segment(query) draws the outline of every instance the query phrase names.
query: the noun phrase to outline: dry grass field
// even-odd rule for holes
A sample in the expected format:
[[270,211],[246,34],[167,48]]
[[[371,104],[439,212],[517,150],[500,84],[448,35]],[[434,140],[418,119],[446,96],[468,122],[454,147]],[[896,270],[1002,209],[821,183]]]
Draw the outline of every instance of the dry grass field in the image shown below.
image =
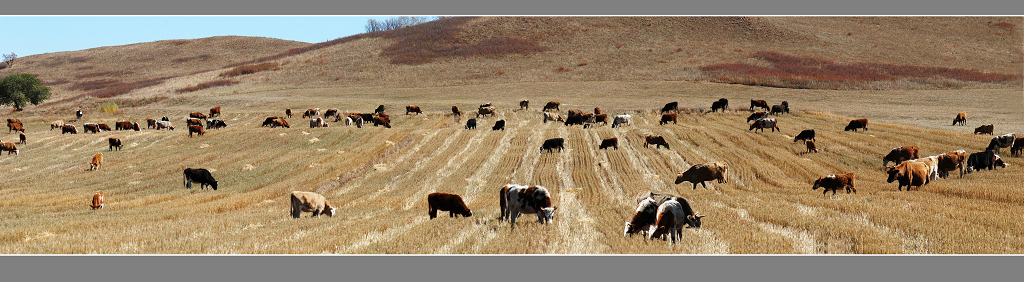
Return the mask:
[[[487,18],[455,19],[459,27],[437,26],[429,32],[376,34],[317,45],[260,38],[217,37],[190,41],[171,40],[26,57],[0,74],[35,72],[55,90],[50,102],[1,116],[24,120],[28,144],[18,145],[20,155],[0,154],[0,254],[1016,254],[1024,252],[1022,158],[1001,154],[1010,167],[936,180],[914,191],[895,191],[897,183],[887,183],[881,159],[894,146],[917,145],[924,157],[957,150],[983,151],[991,136],[971,134],[976,125],[995,123],[995,134],[1023,133],[1021,81],[984,82],[937,77],[850,83],[838,88],[799,89],[723,83],[699,69],[711,64],[767,65],[749,55],[760,50],[827,60],[846,66],[863,63],[979,71],[1021,77],[1021,18],[805,18]],[[623,225],[636,207],[636,195],[647,190],[681,195],[704,217],[702,228],[686,229],[679,244],[622,236]],[[498,191],[505,183],[546,186],[558,207],[553,224],[541,225],[530,215],[521,216],[515,230],[499,220]],[[169,117],[178,130],[119,131],[71,135],[48,129],[53,120],[72,120],[76,108],[85,108],[85,121],[107,123]],[[394,127],[345,127],[343,123],[313,129],[297,114],[307,108],[338,108],[343,112],[371,113],[378,104],[386,107]],[[542,121],[540,110],[547,101],[560,101],[563,116],[568,109],[633,115],[633,126],[584,128]],[[751,132],[746,121],[750,99],[790,103],[793,112],[776,117],[782,132]],[[293,190],[321,192],[338,210],[334,217],[291,219],[289,197]],[[728,183],[708,183],[708,189],[673,183],[676,174],[694,164],[716,161],[730,165]],[[473,217],[428,219],[426,195],[434,191],[460,194],[473,212]],[[184,116],[221,105],[227,127],[189,138]],[[394,44],[411,38],[476,54],[472,56],[410,57]],[[810,188],[815,177],[853,172],[858,193],[826,195]],[[219,182],[219,190],[184,189],[182,171],[188,167],[209,169]],[[244,62],[265,62],[276,62],[275,69],[224,78],[219,75]],[[492,102],[498,110],[496,117],[482,117],[476,130],[463,129],[477,105]],[[678,124],[658,125],[658,108],[677,100],[682,108]],[[297,112],[289,128],[259,127],[266,116],[282,116],[285,107]],[[816,129],[819,153],[805,153],[805,145],[791,141],[802,129]],[[538,149],[545,138],[566,138],[564,152],[541,153]],[[664,135],[672,149],[643,148],[644,134]],[[850,119],[869,118],[868,131],[843,132]],[[88,205],[95,190],[103,190],[107,206],[93,211]],[[710,103],[728,97],[732,110],[709,114]],[[598,150],[602,138],[618,137],[619,150]],[[125,142],[122,151],[108,151],[106,140],[113,136]],[[103,152],[103,168],[89,172],[91,156]],[[501,50],[499,44],[547,48],[539,51]],[[967,112],[967,126],[950,126],[957,112]],[[420,105],[425,115],[404,115],[404,105]],[[451,105],[458,105],[467,115],[457,122],[449,114]],[[500,118],[507,121],[504,132],[489,129]],[[223,79],[226,86],[204,88],[199,85]],[[0,141],[17,140],[16,133],[0,133]],[[101,104],[119,104],[119,110],[102,112]],[[521,99],[530,99],[530,110],[518,110]],[[130,72],[120,71],[130,63],[142,63]]]

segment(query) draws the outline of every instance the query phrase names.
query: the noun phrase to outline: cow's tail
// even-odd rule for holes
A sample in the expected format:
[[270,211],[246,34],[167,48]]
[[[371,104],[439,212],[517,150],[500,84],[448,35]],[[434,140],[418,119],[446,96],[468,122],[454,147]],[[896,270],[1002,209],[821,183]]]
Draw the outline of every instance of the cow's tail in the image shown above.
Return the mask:
[[500,221],[504,220],[509,212],[507,209],[507,198],[506,200],[507,193],[507,189],[508,185],[502,187],[499,191],[500,205],[500,216],[499,221]]

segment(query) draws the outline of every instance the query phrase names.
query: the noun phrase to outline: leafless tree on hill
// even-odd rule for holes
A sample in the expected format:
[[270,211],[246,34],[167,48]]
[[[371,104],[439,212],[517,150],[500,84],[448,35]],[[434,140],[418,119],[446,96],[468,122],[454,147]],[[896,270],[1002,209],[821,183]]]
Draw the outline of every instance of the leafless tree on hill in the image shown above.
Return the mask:
[[379,31],[392,30],[404,27],[411,26],[432,21],[438,19],[438,17],[418,17],[403,16],[399,17],[394,17],[381,21],[374,19],[369,19],[365,27],[367,33],[372,32]]

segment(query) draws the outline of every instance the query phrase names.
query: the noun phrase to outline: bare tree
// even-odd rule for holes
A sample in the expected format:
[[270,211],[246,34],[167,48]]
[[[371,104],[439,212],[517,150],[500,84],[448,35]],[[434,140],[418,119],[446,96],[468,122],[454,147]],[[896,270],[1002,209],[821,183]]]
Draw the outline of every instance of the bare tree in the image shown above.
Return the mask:
[[366,32],[373,32],[378,31],[391,30],[425,23],[440,18],[438,17],[418,17],[403,16],[399,17],[394,17],[381,21],[373,19],[369,19],[365,27]]
[[13,51],[12,53],[3,55],[4,59],[3,63],[6,63],[6,67],[10,67],[13,66],[13,62],[14,60],[17,56]]

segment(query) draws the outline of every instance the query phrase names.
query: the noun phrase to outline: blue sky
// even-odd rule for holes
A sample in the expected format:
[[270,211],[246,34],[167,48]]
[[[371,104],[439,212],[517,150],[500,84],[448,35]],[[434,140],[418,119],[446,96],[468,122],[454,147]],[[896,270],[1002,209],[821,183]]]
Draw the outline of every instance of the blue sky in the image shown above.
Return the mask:
[[390,16],[373,17],[361,16],[0,16],[0,27],[4,27],[3,34],[0,38],[0,53],[5,54],[15,53],[19,58],[37,54],[81,50],[105,46],[111,46],[171,39],[190,39],[229,35],[266,37],[316,43],[365,32],[365,26],[368,19],[385,20]]

